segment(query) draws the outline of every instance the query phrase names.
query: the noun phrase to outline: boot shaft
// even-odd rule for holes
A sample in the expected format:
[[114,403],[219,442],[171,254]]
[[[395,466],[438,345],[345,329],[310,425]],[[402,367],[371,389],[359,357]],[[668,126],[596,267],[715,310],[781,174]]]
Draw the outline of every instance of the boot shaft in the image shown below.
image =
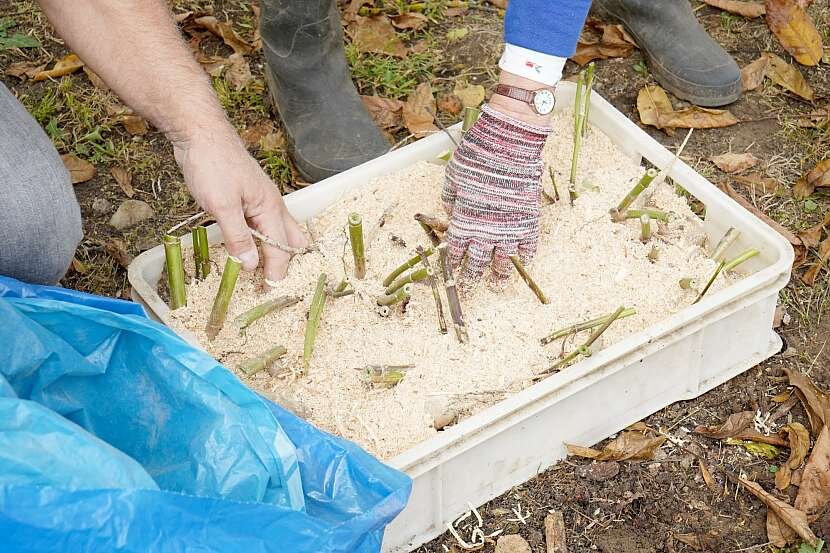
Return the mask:
[[261,6],[260,31],[264,45],[273,55],[286,58],[298,55],[302,57],[304,64],[311,66],[334,49],[342,50],[343,36],[339,13],[335,0],[262,0]]

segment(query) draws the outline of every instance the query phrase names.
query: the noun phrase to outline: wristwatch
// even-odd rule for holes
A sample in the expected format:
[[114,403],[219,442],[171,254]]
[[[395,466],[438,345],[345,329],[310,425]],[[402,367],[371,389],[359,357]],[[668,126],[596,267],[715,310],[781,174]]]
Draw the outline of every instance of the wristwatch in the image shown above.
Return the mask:
[[495,94],[507,97],[529,104],[538,115],[548,115],[553,111],[555,104],[555,97],[552,91],[548,89],[528,90],[504,84],[498,84],[495,89]]

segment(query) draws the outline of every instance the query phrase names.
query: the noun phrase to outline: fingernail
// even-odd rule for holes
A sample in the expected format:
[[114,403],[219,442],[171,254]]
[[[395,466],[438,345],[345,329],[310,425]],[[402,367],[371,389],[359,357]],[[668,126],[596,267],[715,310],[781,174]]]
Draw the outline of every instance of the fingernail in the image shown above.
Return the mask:
[[258,255],[256,250],[249,250],[237,256],[242,263],[244,269],[249,271],[253,270],[257,267],[258,263]]

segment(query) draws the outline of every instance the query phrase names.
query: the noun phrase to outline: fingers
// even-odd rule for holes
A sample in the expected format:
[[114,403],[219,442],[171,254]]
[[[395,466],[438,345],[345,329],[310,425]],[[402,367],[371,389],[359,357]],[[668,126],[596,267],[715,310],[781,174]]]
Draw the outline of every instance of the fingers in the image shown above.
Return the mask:
[[451,221],[445,237],[448,244],[448,258],[450,263],[454,268],[461,264],[468,246],[469,240],[458,234],[457,229],[453,221]]
[[471,284],[480,279],[488,265],[491,263],[493,254],[494,247],[492,244],[475,241],[472,241],[467,249],[466,259],[462,271],[462,278],[466,283]]
[[447,215],[451,215],[453,210],[457,194],[457,184],[455,180],[454,173],[453,163],[451,160],[445,173],[445,181],[442,190],[442,202]]
[[497,280],[503,280],[509,278],[513,270],[513,265],[510,256],[518,254],[518,246],[513,242],[509,243],[504,243],[497,245],[494,251],[492,265],[493,276]]
[[538,235],[522,242],[518,246],[518,250],[517,252],[523,264],[527,265],[527,264],[531,263],[536,253],[538,242]]
[[232,206],[215,210],[213,214],[222,231],[225,246],[229,254],[242,262],[243,269],[250,271],[255,269],[258,265],[258,253],[241,207],[239,204]]

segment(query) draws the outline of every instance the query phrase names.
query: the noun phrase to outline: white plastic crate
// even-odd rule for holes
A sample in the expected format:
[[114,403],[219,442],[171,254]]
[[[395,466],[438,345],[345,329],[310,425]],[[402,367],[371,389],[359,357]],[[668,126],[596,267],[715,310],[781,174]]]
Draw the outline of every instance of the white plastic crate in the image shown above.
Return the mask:
[[[468,504],[480,505],[539,473],[567,455],[563,443],[594,444],[675,401],[694,398],[768,358],[781,348],[781,340],[771,329],[778,293],[788,282],[794,253],[789,243],[680,160],[669,175],[706,206],[704,229],[712,244],[732,225],[742,233],[729,252],[730,257],[752,246],[761,254],[742,266],[753,274],[656,324],[609,347],[463,421],[389,461],[391,465],[411,475],[415,485],[407,507],[388,527],[384,541],[384,552],[407,552],[446,531],[446,524],[468,509]],[[299,222],[325,211],[349,190],[376,177],[420,161],[434,159],[453,145],[445,133],[439,133],[365,164],[288,195],[285,203]],[[596,93],[591,94],[590,124],[606,133],[622,150],[637,160],[644,158],[659,168],[666,167],[674,156]],[[169,322],[169,310],[156,291],[164,266],[164,251],[160,245],[138,256],[128,268],[133,297],[160,321]],[[575,86],[565,81],[557,89],[557,107],[573,104]],[[211,244],[222,240],[215,224],[208,230]],[[183,237],[183,244],[190,247],[190,236]]]

